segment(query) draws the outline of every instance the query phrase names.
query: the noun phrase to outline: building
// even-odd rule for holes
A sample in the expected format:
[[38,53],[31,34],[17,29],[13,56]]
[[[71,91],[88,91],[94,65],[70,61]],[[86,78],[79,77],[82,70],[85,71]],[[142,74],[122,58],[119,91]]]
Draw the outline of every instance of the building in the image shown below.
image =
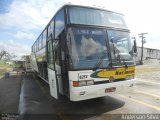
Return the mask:
[[[144,47],[143,52],[143,60],[150,59],[160,59],[160,50],[151,48],[148,48]],[[137,47],[137,51],[136,62],[137,64],[140,63],[141,59],[141,47]]]

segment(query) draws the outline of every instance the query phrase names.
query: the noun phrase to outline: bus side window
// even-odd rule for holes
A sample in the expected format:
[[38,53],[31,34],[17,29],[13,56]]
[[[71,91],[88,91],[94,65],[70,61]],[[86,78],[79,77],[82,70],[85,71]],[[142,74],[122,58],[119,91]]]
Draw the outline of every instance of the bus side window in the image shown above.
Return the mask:
[[58,13],[56,16],[55,21],[55,37],[56,39],[63,30],[64,28],[64,10],[63,9],[59,12]]
[[47,33],[46,32],[48,31],[44,30],[43,35],[42,39],[41,37],[42,41],[42,46],[43,48],[46,44],[46,37],[47,39],[46,35]]
[[33,51],[33,46],[32,44],[31,51],[32,53]]
[[55,51],[55,63],[56,65],[60,65],[60,58],[59,60],[60,56],[59,47],[59,45]]
[[53,49],[51,40],[49,41],[48,42],[47,50],[48,48],[47,52],[48,56],[48,67],[52,69],[54,69],[53,58],[54,57],[53,53]]
[[37,39],[35,44],[36,48],[36,53],[38,50],[38,41]]
[[48,28],[48,38],[52,33],[52,38],[54,38],[54,18],[49,25]]
[[39,50],[39,38],[37,41],[37,53]]
[[36,52],[36,44],[34,42],[34,52]]
[[38,38],[39,44],[39,51],[41,49],[42,45],[42,35]]

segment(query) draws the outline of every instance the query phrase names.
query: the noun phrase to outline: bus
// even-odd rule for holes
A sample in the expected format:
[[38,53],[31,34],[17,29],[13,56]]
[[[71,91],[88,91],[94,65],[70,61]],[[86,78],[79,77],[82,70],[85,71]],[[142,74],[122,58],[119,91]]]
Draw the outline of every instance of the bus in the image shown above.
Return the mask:
[[22,57],[25,59],[24,60],[24,64],[25,72],[32,72],[31,62],[30,59],[31,61],[30,55],[26,55]]
[[90,99],[100,97],[106,96],[112,93],[120,93],[123,91],[127,91],[134,86],[135,76],[135,64],[133,59],[136,48],[135,44],[131,41],[130,32],[124,20],[124,15],[114,12],[99,8],[93,7],[74,5],[65,5],[59,9],[44,29],[32,46],[32,50],[31,57],[32,68],[38,76],[49,84],[50,93],[55,99],[59,99],[61,95],[67,96],[71,101],[78,101]]

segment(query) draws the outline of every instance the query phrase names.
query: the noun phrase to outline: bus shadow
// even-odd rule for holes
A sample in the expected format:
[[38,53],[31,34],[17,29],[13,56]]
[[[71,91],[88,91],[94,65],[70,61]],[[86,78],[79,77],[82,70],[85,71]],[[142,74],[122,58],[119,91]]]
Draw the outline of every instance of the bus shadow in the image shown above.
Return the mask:
[[57,100],[56,100],[52,97],[50,95],[49,89],[49,85],[47,84],[43,81],[39,81],[42,86],[43,86],[43,90],[45,90],[45,93],[48,99],[51,103],[52,104],[52,108],[56,109],[57,113],[62,112],[65,114],[76,115],[90,115],[101,114],[106,113],[119,108],[123,106],[125,103],[125,102],[111,96],[108,96],[97,98],[74,102],[69,100],[70,99],[65,96],[59,96],[61,97]]
[[115,110],[123,106],[125,103],[122,101],[113,97],[109,96],[98,98],[92,99],[76,102],[71,101],[66,97],[62,97],[61,95],[59,100],[55,100],[54,98],[50,96],[49,88],[48,84],[38,80],[38,83],[30,77],[26,78],[25,78],[23,82],[20,100],[20,107],[19,111],[20,115],[20,120],[31,120],[35,118],[36,119],[43,120],[58,119],[63,119],[63,118],[71,120],[81,120],[90,118],[101,115],[106,114],[111,111]]
[[53,102],[53,107],[57,106],[58,110],[56,111],[60,111],[64,113],[63,114],[68,116],[70,118],[74,120],[74,119],[79,120],[95,117],[99,116],[103,114],[107,114],[109,112],[117,109],[121,107],[126,103],[118,99],[109,96],[105,96],[107,97],[96,98],[88,100],[86,100],[78,102],[74,102],[70,101],[66,98],[63,98],[63,100],[59,100],[61,101],[55,104]]

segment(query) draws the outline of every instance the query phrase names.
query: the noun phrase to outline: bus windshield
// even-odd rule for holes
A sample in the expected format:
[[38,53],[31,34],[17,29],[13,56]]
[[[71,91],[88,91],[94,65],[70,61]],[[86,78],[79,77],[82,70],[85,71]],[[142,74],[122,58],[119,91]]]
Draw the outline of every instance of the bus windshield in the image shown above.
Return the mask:
[[[120,65],[118,61],[119,58],[119,60],[122,59],[126,61],[132,61],[133,63],[133,59],[131,55],[132,48],[131,45],[131,41],[130,36],[128,32],[119,31],[115,30],[107,30],[108,36],[109,41],[110,45],[111,56],[113,64],[113,65],[117,66],[115,65]],[[117,57],[119,56],[120,58]]]
[[106,66],[109,62],[109,60],[107,52],[107,44],[106,40],[105,31],[104,29],[83,28],[71,28],[70,37],[70,43],[69,52],[71,57],[72,69],[90,69],[94,68],[102,56],[103,56],[103,60],[101,64],[97,67],[99,68],[107,67]]
[[[71,61],[71,65],[70,65],[72,69],[93,69],[97,66],[98,69],[103,68],[107,68],[111,62],[112,60],[112,66],[122,66],[124,65],[124,61],[127,62],[127,65],[133,65],[133,58],[130,53],[132,49],[131,46],[131,42],[130,37],[128,32],[119,31],[115,30],[111,30],[94,28],[87,28],[75,27],[69,29],[70,36],[69,41],[70,43],[68,49],[69,47],[69,52]],[[109,53],[111,56],[111,58],[108,57]],[[101,59],[102,59],[101,63],[99,64],[98,64]],[[107,40],[108,42],[110,44],[107,44]]]

